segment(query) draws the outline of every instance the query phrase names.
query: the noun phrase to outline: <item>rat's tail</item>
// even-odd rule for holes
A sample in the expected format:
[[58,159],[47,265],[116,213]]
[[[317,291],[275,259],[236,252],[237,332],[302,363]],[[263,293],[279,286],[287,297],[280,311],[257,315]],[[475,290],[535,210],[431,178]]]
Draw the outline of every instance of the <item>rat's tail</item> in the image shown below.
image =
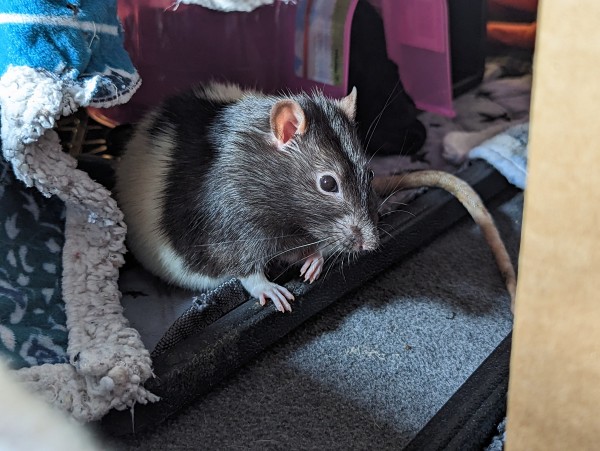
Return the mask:
[[469,184],[457,177],[444,171],[428,170],[422,170],[393,176],[377,177],[373,180],[373,187],[378,195],[388,195],[396,191],[405,189],[427,187],[436,187],[444,189],[456,197],[467,210],[474,220],[480,227],[488,244],[491,249],[500,270],[505,280],[506,286],[511,298],[511,308],[514,312],[514,306],[516,291],[516,275],[511,260],[492,217],[480,197]]

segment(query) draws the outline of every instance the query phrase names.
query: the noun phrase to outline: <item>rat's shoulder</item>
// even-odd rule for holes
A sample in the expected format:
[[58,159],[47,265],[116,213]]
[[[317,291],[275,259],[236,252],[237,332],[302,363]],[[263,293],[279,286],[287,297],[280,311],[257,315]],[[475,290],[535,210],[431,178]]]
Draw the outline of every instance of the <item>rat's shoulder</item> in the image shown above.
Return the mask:
[[188,91],[188,94],[202,100],[205,100],[217,104],[226,104],[235,103],[247,97],[262,97],[265,95],[261,92],[253,89],[244,88],[237,84],[233,83],[224,83],[215,81],[211,81],[206,83],[201,83],[194,86]]
[[[187,125],[195,127],[200,123],[205,126],[212,123],[216,117],[222,113],[229,115],[234,114],[239,111],[239,105],[244,109],[242,105],[250,99],[260,99],[266,97],[261,92],[243,88],[238,85],[230,83],[208,82],[195,85],[165,98],[153,112],[154,123],[160,125],[167,121],[185,129]],[[232,113],[223,113],[227,110]]]
[[190,93],[200,99],[207,100],[216,103],[220,103],[227,104],[236,102],[248,96],[263,96],[263,94],[258,91],[240,87],[242,86],[232,83],[224,83],[213,81],[210,82],[196,85],[191,89]]
[[138,128],[143,129],[153,135],[161,135],[170,130],[175,131],[180,138],[186,138],[182,135],[190,134],[193,136],[204,135],[209,128],[213,125],[216,118],[230,105],[235,104],[253,92],[243,89],[238,85],[226,83],[209,82],[192,86],[171,95],[162,100],[156,107],[147,114],[145,119]]

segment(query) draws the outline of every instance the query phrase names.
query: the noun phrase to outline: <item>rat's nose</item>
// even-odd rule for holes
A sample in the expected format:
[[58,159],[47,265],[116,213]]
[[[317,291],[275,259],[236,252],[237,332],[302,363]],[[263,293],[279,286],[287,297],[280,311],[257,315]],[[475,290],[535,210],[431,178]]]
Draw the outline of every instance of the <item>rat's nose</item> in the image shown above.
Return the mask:
[[371,251],[377,248],[377,243],[372,243],[371,240],[366,239],[364,234],[360,228],[356,226],[352,226],[350,229],[351,233],[350,238],[350,242],[352,245],[352,250],[357,251]]
[[349,240],[353,251],[373,251],[377,249],[379,245],[379,237],[375,228],[362,228],[356,225],[350,226]]
[[350,241],[354,250],[356,251],[360,251],[364,250],[364,238],[362,233],[360,229],[356,226],[351,226],[351,232]]

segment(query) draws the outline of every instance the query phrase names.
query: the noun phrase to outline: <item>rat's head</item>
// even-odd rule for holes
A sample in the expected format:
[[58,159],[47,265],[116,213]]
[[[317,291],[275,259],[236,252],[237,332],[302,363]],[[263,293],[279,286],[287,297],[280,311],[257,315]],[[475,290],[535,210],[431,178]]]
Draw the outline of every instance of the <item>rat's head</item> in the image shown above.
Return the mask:
[[329,99],[318,93],[297,96],[277,101],[271,109],[270,125],[288,183],[294,188],[285,192],[290,196],[286,201],[291,220],[314,239],[325,254],[342,251],[353,252],[375,250],[379,244],[377,228],[377,201],[371,186],[373,172],[369,169],[367,159],[355,129],[356,91],[355,87],[348,96],[338,100]]

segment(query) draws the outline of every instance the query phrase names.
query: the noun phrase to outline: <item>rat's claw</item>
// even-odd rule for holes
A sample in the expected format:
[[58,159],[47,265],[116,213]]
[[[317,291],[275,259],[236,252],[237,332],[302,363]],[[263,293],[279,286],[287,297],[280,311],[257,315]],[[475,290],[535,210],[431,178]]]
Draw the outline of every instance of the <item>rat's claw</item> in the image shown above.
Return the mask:
[[277,288],[276,293],[280,300],[282,305],[287,311],[291,312],[292,310],[291,306],[288,300],[290,301],[294,300],[294,296],[284,287],[280,286],[275,287]]
[[285,307],[277,296],[274,296],[270,293],[260,294],[260,304],[263,306],[267,305],[266,304],[266,297],[270,298],[273,302],[278,311],[283,312],[281,313],[285,312]]
[[294,299],[293,295],[285,288],[281,286],[273,284],[273,285],[264,295],[272,300],[279,311],[283,312],[287,311],[292,312],[291,306],[287,299],[291,300],[290,301]]
[[307,259],[304,263],[302,267],[301,268],[300,272],[300,276],[303,276],[307,270],[310,266],[311,264],[311,260],[309,259]]
[[300,274],[301,276],[304,275],[304,281],[312,283],[318,278],[322,271],[324,260],[322,254],[319,252],[308,257],[305,262],[301,269]]
[[251,276],[239,279],[250,294],[258,299],[261,306],[265,306],[267,302],[267,298],[271,300],[280,312],[293,311],[289,302],[294,300],[294,296],[284,287],[268,281],[263,274],[256,274]]

